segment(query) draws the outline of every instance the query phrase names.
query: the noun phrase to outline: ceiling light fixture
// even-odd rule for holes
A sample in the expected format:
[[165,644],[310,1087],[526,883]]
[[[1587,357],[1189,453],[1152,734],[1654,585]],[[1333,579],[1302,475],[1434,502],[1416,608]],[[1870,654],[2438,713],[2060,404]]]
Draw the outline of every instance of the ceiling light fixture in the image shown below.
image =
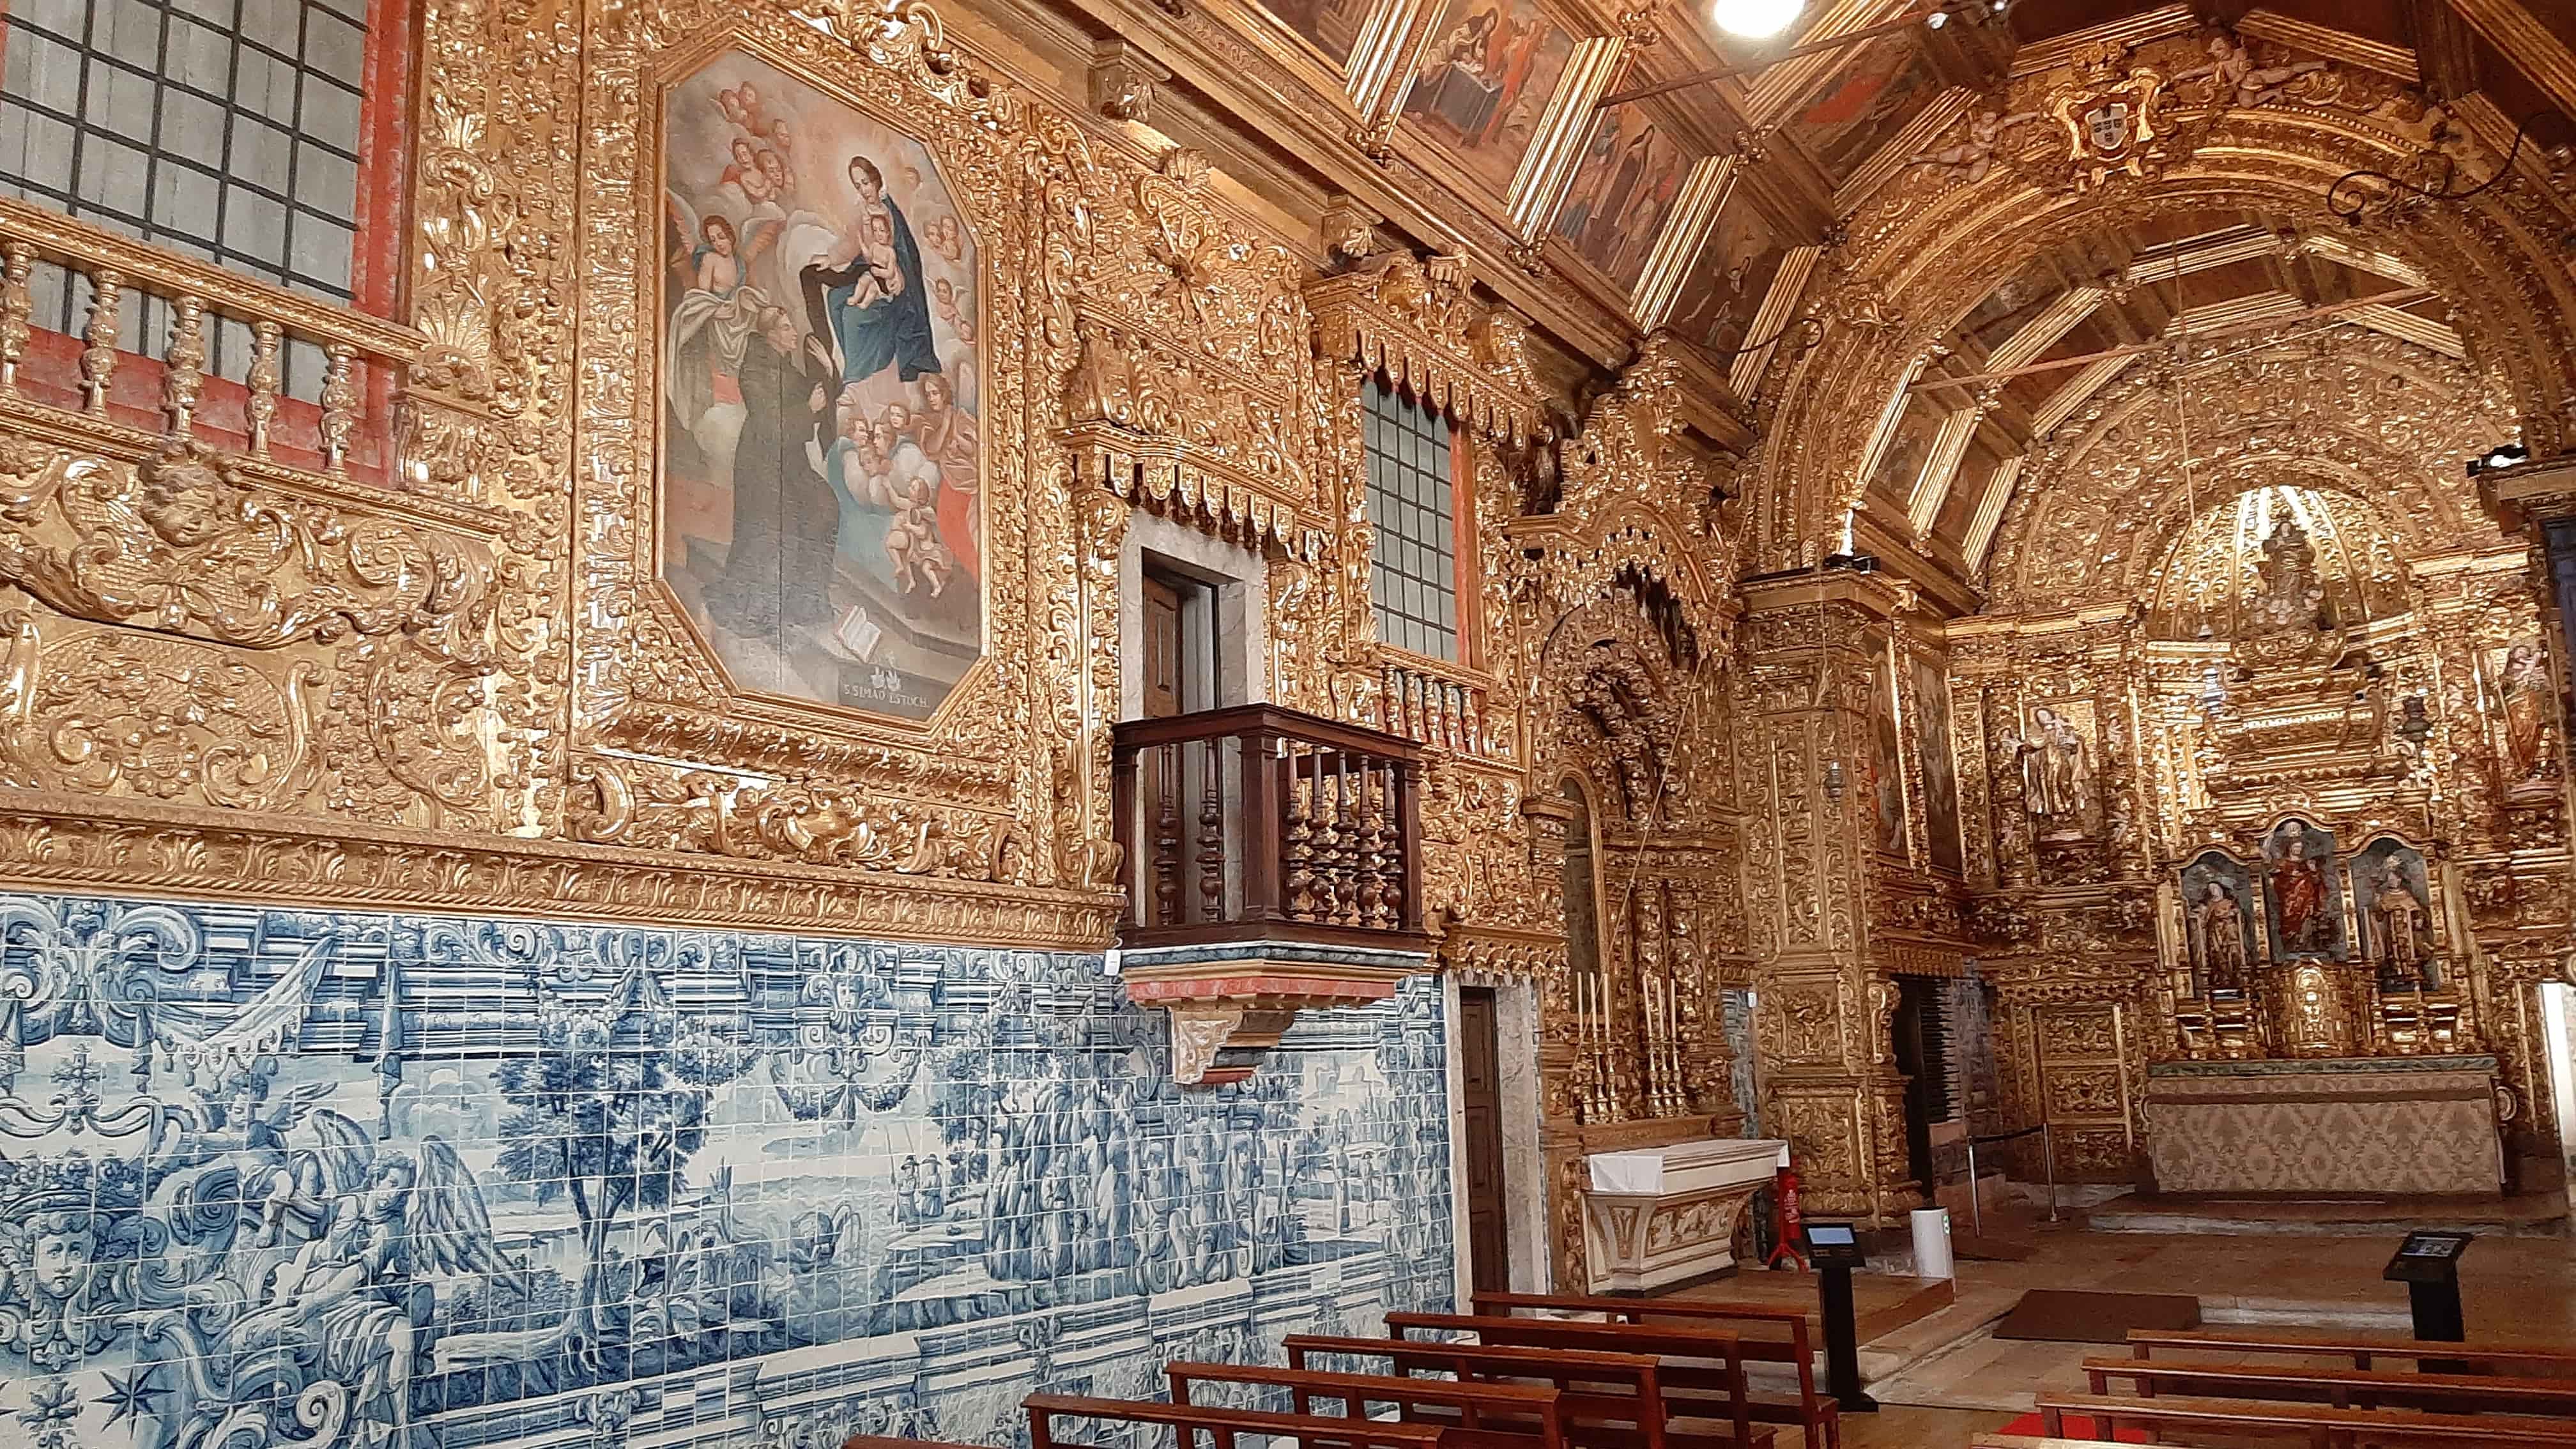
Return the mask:
[[[1730,64],[1609,93],[1594,102],[1595,109],[1606,109],[1724,79],[1750,76],[1792,59],[1844,50],[1919,27],[1943,28],[1953,21],[1969,24],[1989,24],[2004,16],[2014,0],[1932,0],[1921,9],[1844,33],[1775,50],[1740,64]],[[1799,19],[1804,9],[1804,0],[1712,0],[1712,22],[1733,37],[1761,41],[1779,36]]]
[[1716,24],[1729,34],[1746,39],[1769,39],[1781,33],[1797,20],[1803,8],[1803,0],[1714,0],[1713,17]]

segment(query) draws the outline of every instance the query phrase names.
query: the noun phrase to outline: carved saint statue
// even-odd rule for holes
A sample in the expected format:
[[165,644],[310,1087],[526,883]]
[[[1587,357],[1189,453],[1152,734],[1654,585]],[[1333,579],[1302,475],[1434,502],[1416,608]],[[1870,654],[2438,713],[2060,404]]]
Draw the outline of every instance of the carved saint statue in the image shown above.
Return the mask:
[[2370,912],[2373,941],[2382,984],[2412,990],[2425,984],[2421,968],[2427,952],[2428,912],[2414,891],[2403,864],[2394,856],[2382,859],[2373,882]]
[[2315,628],[2327,622],[2323,587],[2316,574],[2315,552],[2303,527],[2285,515],[2277,522],[2262,546],[2264,558],[2256,565],[2259,581],[2250,609],[2254,633],[2276,633]]
[[2282,944],[2292,951],[2311,951],[2323,948],[2331,933],[2322,868],[2309,853],[2305,829],[2294,821],[2284,823],[2275,834],[2275,849],[2270,870],[2270,883]]
[[2092,796],[2094,773],[2089,746],[2077,729],[2052,709],[2044,706],[2034,709],[2034,738],[2024,743],[2021,758],[2026,805],[2034,818],[2070,827],[2078,825]]
[[2245,937],[2241,907],[2222,882],[2212,880],[2205,885],[2202,899],[2193,905],[2193,923],[2200,940],[2206,991],[2212,992],[2243,990],[2247,965]]
[[2553,691],[2546,664],[2537,645],[2529,641],[2514,643],[2507,651],[2501,688],[2509,785],[2537,778],[2546,763],[2545,738],[2546,714]]

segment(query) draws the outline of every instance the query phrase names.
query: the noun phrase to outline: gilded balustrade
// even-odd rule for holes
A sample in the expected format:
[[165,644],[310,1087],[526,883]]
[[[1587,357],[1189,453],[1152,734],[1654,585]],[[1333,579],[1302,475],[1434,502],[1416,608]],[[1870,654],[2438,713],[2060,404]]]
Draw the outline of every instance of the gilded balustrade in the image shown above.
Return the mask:
[[[0,400],[82,415],[96,425],[156,431],[144,423],[157,411],[161,435],[236,447],[249,457],[345,477],[371,451],[376,471],[390,475],[390,402],[426,341],[417,331],[184,256],[12,198],[0,197]],[[64,335],[38,325],[35,297],[45,268],[59,269],[68,296],[87,295],[76,333]],[[309,408],[287,386],[289,350],[298,346],[319,354],[320,371]],[[246,329],[249,344],[237,367],[219,368],[213,360],[221,321]],[[48,360],[48,337],[62,337],[63,372],[78,382],[68,389],[40,384],[29,363]],[[144,338],[140,323],[155,310],[169,319],[163,335]],[[131,371],[159,384],[149,404],[126,378]],[[218,422],[212,391],[238,389],[238,407],[227,397]]]

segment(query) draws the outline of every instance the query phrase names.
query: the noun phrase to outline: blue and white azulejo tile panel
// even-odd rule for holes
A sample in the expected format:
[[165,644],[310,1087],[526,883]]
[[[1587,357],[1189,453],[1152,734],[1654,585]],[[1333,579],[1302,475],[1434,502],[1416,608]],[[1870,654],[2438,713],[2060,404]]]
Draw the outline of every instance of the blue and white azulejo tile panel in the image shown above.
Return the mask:
[[0,895],[0,1442],[39,1449],[268,1449],[272,1446],[832,1446],[854,1431],[1024,1442],[1018,1398],[1040,1388],[1150,1397],[1169,1358],[1269,1359],[1289,1331],[1373,1332],[1385,1310],[1449,1305],[1453,1255],[1441,992],[1417,978],[1390,1004],[1301,1026],[1249,1083],[1185,1095],[1170,1084],[1163,1019],[1127,1008],[1100,958],[757,935]]

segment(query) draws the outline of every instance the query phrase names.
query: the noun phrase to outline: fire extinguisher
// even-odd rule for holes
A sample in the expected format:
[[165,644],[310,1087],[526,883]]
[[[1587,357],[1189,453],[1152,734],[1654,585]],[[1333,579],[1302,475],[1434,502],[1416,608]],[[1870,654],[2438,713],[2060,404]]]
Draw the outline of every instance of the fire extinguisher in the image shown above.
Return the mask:
[[1775,1183],[1775,1244],[1765,1263],[1765,1268],[1779,1268],[1784,1256],[1801,1272],[1810,1268],[1802,1248],[1803,1230],[1799,1199],[1799,1177],[1793,1166],[1783,1166],[1778,1171]]

